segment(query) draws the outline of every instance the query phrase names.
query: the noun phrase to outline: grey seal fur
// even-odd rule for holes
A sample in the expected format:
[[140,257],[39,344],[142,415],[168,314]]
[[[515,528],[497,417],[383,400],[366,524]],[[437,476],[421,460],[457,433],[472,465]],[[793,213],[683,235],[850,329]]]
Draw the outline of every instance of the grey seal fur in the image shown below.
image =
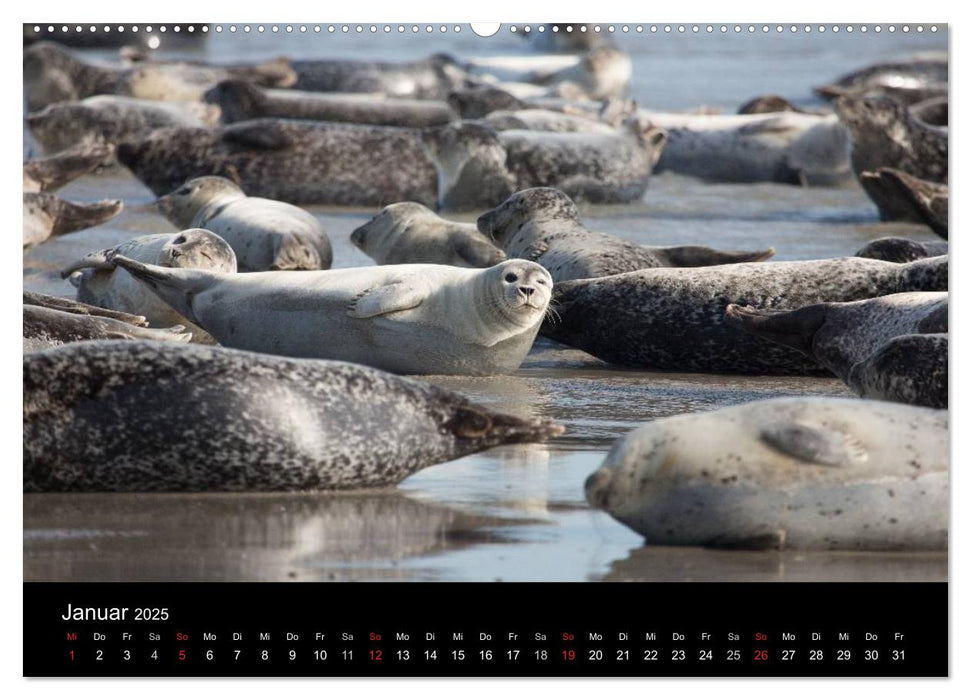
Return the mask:
[[51,156],[25,161],[23,165],[23,192],[27,193],[57,190],[75,179],[92,172],[111,154],[107,147],[88,147],[64,151]]
[[102,342],[78,344],[27,355],[24,359],[24,491],[278,491],[343,489],[392,485],[423,468],[506,443],[536,442],[561,433],[563,428],[546,421],[516,418],[484,408],[451,391],[353,364],[284,358],[217,348],[144,342]]
[[422,100],[406,98],[387,98],[381,95],[350,93],[328,93],[262,88],[246,81],[233,80],[221,82],[205,94],[205,101],[219,107],[224,124],[260,118],[282,118],[390,126],[419,127],[443,125],[457,117],[446,102],[439,100]]
[[217,175],[234,180],[248,195],[300,204],[318,204],[380,206],[397,201],[415,201],[428,205],[434,204],[437,191],[435,167],[422,150],[418,131],[413,129],[292,120],[261,119],[210,129],[162,129],[143,139],[124,142],[118,148],[118,159],[158,196],[168,193],[194,177]]
[[925,406],[942,409],[948,408],[948,333],[921,333],[897,336],[888,341],[867,358],[852,367],[847,378],[847,384],[860,395],[869,398]]
[[318,219],[303,209],[284,202],[247,196],[239,186],[224,177],[208,176],[190,180],[176,190],[160,198],[157,203],[158,208],[170,221],[181,229],[197,228],[211,231],[226,241],[234,251],[239,271],[329,269],[334,256],[329,239]]
[[175,326],[163,329],[147,328],[100,315],[77,314],[45,307],[23,304],[23,352],[33,352],[70,343],[97,340],[136,340],[141,339],[174,342],[188,342],[192,335],[184,332],[184,326]]
[[882,237],[872,241],[856,252],[854,256],[878,259],[893,262],[907,262],[928,257],[934,257],[948,254],[948,241],[936,241],[926,242],[897,237]]
[[111,260],[114,255],[122,254],[136,260],[170,268],[210,268],[223,272],[236,273],[236,257],[229,244],[212,232],[200,229],[192,229],[176,233],[148,235],[137,237],[121,244],[85,255],[62,270],[61,275],[77,287],[77,300],[81,302],[145,317],[154,326],[183,325],[191,331],[196,341],[208,340],[208,335],[177,313],[165,302],[133,278],[124,269],[117,269]]
[[946,85],[949,79],[948,60],[916,60],[904,62],[892,62],[875,64],[842,76],[830,85],[815,88],[817,95],[826,98],[845,95],[849,91],[880,91],[888,89],[901,88],[917,89],[932,86]]
[[949,126],[949,103],[947,94],[909,105],[909,113],[917,122],[928,126],[941,128],[946,130]]
[[943,256],[899,264],[861,258],[847,258],[786,262],[747,263],[700,268],[658,268],[593,279],[556,283],[552,305],[558,318],[543,325],[542,334],[613,363],[660,371],[760,374],[819,374],[823,368],[795,349],[766,342],[726,323],[725,308],[731,303],[763,309],[791,309],[827,301],[852,301],[906,291],[947,291],[948,259]]
[[402,202],[387,206],[370,221],[354,230],[350,235],[351,242],[380,265],[394,264],[429,263],[478,268],[494,266],[507,258],[506,254],[478,231],[476,225],[451,221],[440,217],[423,205],[412,202]]
[[638,245],[613,235],[591,231],[584,226],[574,202],[564,193],[554,188],[532,188],[515,193],[496,208],[481,215],[477,222],[480,233],[490,237],[511,257],[533,260],[547,269],[555,282],[605,276],[641,269],[660,267],[694,267],[765,260],[774,254],[774,249],[755,251],[720,251],[701,246],[677,246],[663,247]]
[[412,61],[390,62],[333,59],[297,60],[290,62],[298,77],[292,89],[307,91],[353,93],[378,93],[390,96],[423,99],[444,99],[451,90],[465,86],[467,79],[466,71],[454,58],[446,54],[436,54],[426,58]]
[[945,411],[875,401],[815,397],[771,399],[710,411],[660,419],[644,425],[616,442],[599,470],[590,475],[585,486],[588,501],[645,537],[649,544],[765,549],[770,548],[861,550],[941,550],[947,547],[949,502],[948,479],[948,417]]
[[[751,309],[731,304],[726,309],[726,320],[729,324],[772,342],[796,349],[817,362],[847,383],[857,364],[868,359],[883,345],[896,337],[921,333],[946,334],[948,330],[948,292],[910,292],[889,295],[853,302],[815,304],[790,311],[772,311]],[[934,374],[943,376],[943,403],[924,404],[939,408],[946,407],[947,363],[945,350],[943,368],[928,365],[914,359],[897,368],[897,374],[908,372],[912,379],[926,375],[928,379]],[[868,398],[877,398],[868,394],[862,394]]]
[[78,203],[65,200],[49,192],[24,192],[23,197],[23,247],[27,248],[42,243],[51,237],[70,233],[95,226],[116,217],[123,209],[123,201],[108,199],[92,203]]
[[908,221],[927,224],[932,230],[944,239],[948,238],[949,216],[949,186],[945,183],[939,183],[917,178],[897,169],[889,168],[881,168],[875,172],[863,171],[859,177],[859,181],[870,198],[877,206],[882,221]]
[[481,122],[457,122],[444,127],[422,130],[422,142],[434,162],[438,177],[438,203],[441,208],[466,209],[496,206],[514,192],[532,187],[556,187],[573,198],[597,202],[629,202],[639,200],[646,190],[650,175],[665,144],[665,131],[638,119],[626,121],[619,134],[555,133],[516,130],[498,131]]
[[485,375],[515,372],[529,351],[547,310],[552,283],[547,270],[527,260],[509,260],[487,269],[469,269],[440,265],[393,265],[320,271],[268,272],[229,274],[200,270],[170,269],[139,263],[118,255],[111,259],[181,313],[200,326],[224,346],[275,354],[355,362],[402,374],[448,374]]

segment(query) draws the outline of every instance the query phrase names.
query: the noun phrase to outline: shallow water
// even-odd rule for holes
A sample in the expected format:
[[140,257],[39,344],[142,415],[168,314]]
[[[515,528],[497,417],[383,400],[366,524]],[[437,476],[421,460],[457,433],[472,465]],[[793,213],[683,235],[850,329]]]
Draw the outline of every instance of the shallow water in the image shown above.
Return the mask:
[[[475,400],[518,415],[547,417],[566,424],[567,432],[546,446],[503,447],[421,471],[395,489],[334,495],[25,495],[25,580],[718,580],[945,580],[948,568],[944,554],[891,554],[735,552],[645,546],[641,537],[583,503],[582,482],[601,462],[612,440],[646,420],[777,396],[804,394],[850,396],[839,380],[814,378],[726,377],[619,371],[581,352],[540,339],[524,366],[513,377],[431,379]],[[851,254],[868,241],[888,234],[935,241],[926,226],[879,223],[875,208],[858,187],[811,189],[778,185],[712,185],[669,174],[654,178],[643,201],[631,206],[580,208],[589,226],[648,244],[700,243],[723,248],[777,248],[777,259],[806,259]],[[864,64],[946,47],[946,34],[892,35],[619,36],[636,65],[632,96],[651,109],[684,109],[707,105],[729,110],[758,93],[777,92],[804,104],[812,101],[810,88]],[[493,41],[476,38],[466,30],[462,35],[404,37],[218,34],[182,55],[214,61],[249,60],[278,55],[410,58],[440,50],[468,56],[525,51],[523,41],[504,34]],[[174,230],[152,207],[153,195],[124,170],[80,179],[62,191],[63,197],[83,201],[120,196],[127,206],[122,215],[106,225],[51,241],[24,254],[24,284],[30,290],[71,296],[73,289],[56,271],[83,254],[146,233]],[[349,242],[349,233],[374,212],[312,208],[331,236],[337,268],[372,263]]]

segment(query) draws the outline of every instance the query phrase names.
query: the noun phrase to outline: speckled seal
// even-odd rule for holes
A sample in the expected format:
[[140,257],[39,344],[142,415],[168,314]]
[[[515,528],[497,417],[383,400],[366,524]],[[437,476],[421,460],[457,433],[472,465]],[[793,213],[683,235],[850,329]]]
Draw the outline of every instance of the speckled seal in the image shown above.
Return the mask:
[[262,88],[247,81],[231,80],[220,83],[205,94],[205,101],[219,108],[224,124],[260,118],[280,118],[405,127],[423,127],[445,124],[458,117],[444,100],[420,100],[401,97],[389,98],[379,94],[332,93]]
[[506,259],[506,254],[478,231],[476,225],[451,221],[440,217],[423,205],[413,202],[402,202],[387,206],[372,219],[353,231],[350,236],[352,243],[380,265],[395,264],[427,263],[479,268],[493,266]]
[[123,210],[123,201],[108,199],[91,203],[78,203],[65,200],[50,192],[24,192],[23,197],[23,248],[41,244],[51,237],[70,233],[97,225],[116,217]]
[[23,397],[24,491],[276,491],[342,489],[393,485],[419,469],[504,443],[534,442],[562,433],[562,428],[543,420],[523,419],[490,411],[450,391],[353,364],[283,358],[217,348],[156,343],[114,341],[76,344],[24,356]]
[[858,257],[862,257],[883,260],[891,262],[905,262],[948,254],[948,241],[918,241],[897,237],[883,237],[874,240],[867,244],[854,254]]
[[163,268],[115,256],[110,260],[144,284],[147,293],[154,293],[227,347],[289,356],[350,361],[402,374],[492,375],[515,371],[528,353],[547,310],[552,284],[549,273],[536,263],[512,259],[489,268],[473,269],[439,265],[391,265],[318,271],[261,272],[231,275],[211,271]]
[[644,270],[594,279],[569,281],[556,284],[551,305],[557,317],[543,325],[542,334],[616,364],[664,371],[759,374],[818,374],[826,370],[797,350],[761,339],[726,323],[725,310],[730,303],[762,309],[791,309],[827,301],[851,301],[907,291],[947,291],[948,259],[943,256],[899,264],[861,258],[843,258],[806,261],[751,263],[687,269],[667,268]]
[[[768,311],[729,305],[726,310],[726,319],[729,324],[772,342],[781,344],[803,352],[846,382],[853,367],[870,356],[882,345],[897,336],[918,333],[948,333],[948,292],[906,292],[853,302],[815,304],[791,311]],[[915,357],[910,369],[913,374],[936,372],[936,367],[923,365]],[[943,371],[946,379],[946,356]]]
[[157,195],[165,195],[192,178],[213,175],[226,177],[237,183],[248,195],[302,204],[383,206],[389,202],[415,201],[428,205],[434,204],[437,192],[435,167],[422,150],[418,131],[414,129],[293,120],[259,119],[211,129],[161,129],[146,138],[124,142],[117,149],[117,158]]
[[305,91],[353,93],[378,93],[389,96],[423,99],[443,99],[454,89],[465,87],[468,76],[464,68],[452,57],[446,54],[437,54],[413,61],[389,62],[337,59],[297,60],[290,62],[298,77],[293,86],[283,86]]
[[865,171],[860,174],[859,181],[870,198],[877,206],[882,221],[908,221],[927,224],[932,230],[944,239],[948,238],[949,212],[949,186],[945,183],[939,183],[914,177],[894,168],[881,168],[875,172]]
[[666,247],[638,245],[613,235],[591,231],[584,226],[574,202],[564,193],[554,188],[532,188],[515,193],[496,208],[481,215],[477,222],[480,232],[492,238],[511,257],[533,260],[548,269],[555,282],[606,276],[641,269],[661,267],[695,267],[765,260],[774,254],[774,249],[755,251],[720,251],[702,246],[674,246]]
[[233,181],[216,175],[192,179],[157,201],[158,209],[179,229],[205,229],[218,235],[233,248],[239,271],[330,269],[333,258],[331,243],[319,220],[307,211],[291,204],[263,198],[250,197]]
[[23,352],[32,352],[46,349],[70,343],[94,340],[136,340],[141,339],[174,342],[188,342],[191,337],[181,325],[163,329],[147,328],[100,315],[80,314],[39,306],[23,304]]
[[630,433],[616,442],[601,467],[586,480],[587,501],[644,536],[648,544],[656,545],[843,550],[944,550],[948,540],[948,415],[943,411],[876,401],[815,397],[764,400],[718,410],[659,419]]
[[848,373],[847,384],[863,397],[899,402],[944,409],[948,408],[948,334],[944,332],[901,335],[891,339],[874,351],[869,357],[853,366]]

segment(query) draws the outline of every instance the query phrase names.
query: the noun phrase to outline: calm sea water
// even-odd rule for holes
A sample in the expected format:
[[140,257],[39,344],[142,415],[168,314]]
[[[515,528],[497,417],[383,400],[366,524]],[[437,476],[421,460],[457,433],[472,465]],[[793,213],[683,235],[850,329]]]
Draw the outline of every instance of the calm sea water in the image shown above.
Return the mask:
[[[618,371],[581,352],[540,340],[522,369],[512,377],[431,379],[481,402],[519,415],[548,417],[567,424],[567,433],[548,445],[500,448],[421,471],[395,489],[336,495],[49,495],[24,497],[26,580],[360,580],[903,580],[947,578],[944,556],[831,553],[726,553],[701,549],[652,547],[607,516],[585,507],[582,482],[600,464],[612,440],[647,420],[777,396],[807,394],[846,396],[850,394],[837,379],[701,376]],[[583,216],[591,227],[650,244],[699,243],[727,248],[777,247],[777,259],[807,259],[851,254],[868,241],[888,234],[935,240],[924,226],[879,223],[875,209],[859,188],[811,189],[777,185],[712,185],[673,175],[656,176],[642,202],[623,207],[584,207]],[[916,52],[947,50],[946,30],[932,33],[776,34],[618,34],[615,41],[634,58],[633,97],[646,108],[669,110],[715,107],[729,112],[756,94],[777,93],[803,104],[813,103],[811,88],[868,63],[904,58]],[[461,34],[270,34],[214,34],[198,45],[160,52],[160,57],[226,62],[288,56],[404,60],[443,51],[466,57],[529,53],[527,42],[504,31],[489,40],[474,36],[466,26]],[[24,253],[25,288],[69,296],[73,290],[56,271],[85,253],[147,233],[173,230],[151,205],[153,196],[125,172],[84,178],[62,191],[70,199],[124,198],[125,213],[103,226],[57,239]],[[375,212],[315,208],[333,241],[336,268],[372,264],[349,242],[349,233]],[[91,57],[109,59],[115,51],[88,51]]]

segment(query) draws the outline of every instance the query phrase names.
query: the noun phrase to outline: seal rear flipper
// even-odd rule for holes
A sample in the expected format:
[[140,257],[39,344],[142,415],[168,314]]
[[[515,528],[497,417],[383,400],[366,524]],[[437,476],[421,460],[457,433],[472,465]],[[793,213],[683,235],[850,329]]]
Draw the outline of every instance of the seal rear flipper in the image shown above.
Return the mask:
[[309,243],[289,234],[284,234],[274,237],[273,246],[274,257],[269,269],[273,271],[298,270],[316,270],[323,269],[322,261],[317,249]]
[[704,246],[672,246],[659,249],[657,252],[667,260],[670,267],[700,267],[749,262],[760,262],[773,257],[776,252],[775,247],[757,251],[721,251]]
[[460,238],[453,243],[453,249],[456,255],[471,267],[482,268],[489,267],[501,263],[507,259],[506,253],[484,239],[468,238]]
[[539,442],[562,434],[565,430],[564,426],[545,420],[525,419],[505,414],[494,414],[471,404],[454,410],[453,417],[443,426],[460,441],[470,441],[482,447],[501,444]]
[[60,275],[62,279],[66,279],[74,273],[78,271],[86,269],[105,270],[113,270],[115,266],[108,262],[108,256],[114,252],[115,248],[108,248],[95,252],[89,253],[61,270]]
[[123,210],[123,204],[121,200],[108,200],[87,204],[74,203],[64,200],[58,200],[60,204],[55,215],[52,235],[61,235],[95,226],[111,219],[118,215]]
[[192,332],[186,332],[185,326],[180,325],[176,325],[166,328],[133,328],[129,330],[121,331],[116,331],[108,334],[106,339],[116,339],[129,340],[142,339],[159,341],[164,342],[187,343],[191,341],[192,337]]
[[224,128],[220,138],[227,143],[257,150],[283,150],[294,144],[292,135],[285,125],[275,120],[256,120],[231,125]]
[[411,309],[420,306],[428,296],[428,289],[417,280],[410,280],[403,282],[397,282],[366,290],[360,294],[348,305],[347,315],[354,318],[365,319]]
[[876,176],[884,182],[887,189],[901,199],[909,202],[914,210],[914,220],[928,225],[939,235],[946,239],[948,234],[948,185],[924,180],[892,168],[880,168]]
[[798,350],[812,359],[816,359],[813,353],[813,337],[826,321],[826,313],[829,305],[824,303],[808,306],[792,311],[782,311],[762,310],[730,303],[726,308],[725,315],[726,324],[749,333]]
[[37,184],[40,191],[56,190],[81,176],[91,172],[108,159],[112,153],[112,149],[103,145],[91,146],[93,147],[72,149],[49,157],[28,161],[23,164],[23,173],[25,182],[30,180]]
[[855,436],[835,428],[812,425],[792,421],[764,427],[760,434],[760,438],[769,448],[800,461],[816,465],[835,467],[864,462],[869,458],[866,448]]
[[148,326],[147,320],[142,316],[135,315],[91,305],[70,299],[23,290],[23,304],[43,307],[59,311],[84,315],[100,316],[117,320],[136,326],[143,327]]
[[169,268],[145,264],[114,253],[109,256],[109,263],[125,270],[134,278],[147,286],[174,309],[194,323],[204,327],[194,314],[192,304],[195,295],[206,290],[225,275],[204,270],[187,268]]

